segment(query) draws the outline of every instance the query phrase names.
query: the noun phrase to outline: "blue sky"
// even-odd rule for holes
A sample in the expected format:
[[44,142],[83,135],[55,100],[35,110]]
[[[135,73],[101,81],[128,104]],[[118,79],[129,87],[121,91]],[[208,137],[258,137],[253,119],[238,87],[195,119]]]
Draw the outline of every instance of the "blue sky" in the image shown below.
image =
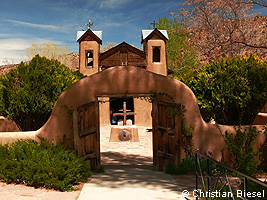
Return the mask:
[[149,24],[155,19],[159,17],[171,17],[168,12],[177,12],[182,6],[184,0],[1,0],[0,9],[0,65],[7,63],[13,64],[27,59],[25,55],[25,49],[34,43],[39,44],[50,41],[62,46],[68,46],[71,52],[78,52],[78,44],[76,41],[76,32],[83,29],[87,30],[86,24],[90,18],[95,24],[91,29],[97,31],[103,31],[103,45],[106,45],[106,42],[111,42],[120,43],[124,41],[135,46],[140,46],[141,34],[141,29],[147,29]]
[[34,43],[41,44],[48,41],[54,42],[60,46],[68,46],[71,52],[78,52],[78,44],[76,41],[76,32],[83,29],[87,30],[86,24],[90,18],[95,24],[91,29],[96,31],[100,30],[103,31],[103,45],[106,45],[106,42],[111,42],[120,43],[124,41],[135,46],[140,46],[141,34],[141,29],[147,29],[150,22],[159,17],[171,17],[168,12],[178,11],[182,5],[183,1],[175,0],[1,0],[0,9],[0,65],[7,62],[12,64],[27,59],[25,55],[25,49]]

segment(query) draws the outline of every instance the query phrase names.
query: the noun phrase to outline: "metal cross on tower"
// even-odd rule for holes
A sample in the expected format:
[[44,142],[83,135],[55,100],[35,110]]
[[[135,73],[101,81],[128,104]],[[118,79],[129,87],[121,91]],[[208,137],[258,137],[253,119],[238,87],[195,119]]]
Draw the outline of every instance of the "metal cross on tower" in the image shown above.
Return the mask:
[[87,28],[90,29],[92,25],[93,27],[94,23],[93,21],[92,23],[90,19],[88,24],[84,24],[89,27]]
[[157,28],[156,27],[156,23],[154,18],[153,23],[149,23],[152,25],[153,25],[153,29]]

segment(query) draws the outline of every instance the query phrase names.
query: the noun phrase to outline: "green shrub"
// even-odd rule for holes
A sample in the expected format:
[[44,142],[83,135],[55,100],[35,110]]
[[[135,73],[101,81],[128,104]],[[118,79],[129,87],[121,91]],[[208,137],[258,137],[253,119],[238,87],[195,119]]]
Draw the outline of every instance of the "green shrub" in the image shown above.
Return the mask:
[[104,165],[100,165],[96,172],[99,173],[104,173],[105,171],[105,166]]
[[[184,174],[195,173],[196,167],[195,159],[194,155],[189,149],[185,148],[186,157],[182,159],[182,160],[179,166],[173,163],[174,164],[169,164],[166,166],[165,173],[168,174],[175,174],[179,175]],[[201,170],[206,171],[207,171],[207,161],[204,157],[203,159],[200,155],[199,162],[199,163]],[[214,173],[217,171],[216,166],[213,162],[210,161],[209,164],[209,168],[210,172],[208,173]],[[215,157],[211,151],[205,152],[207,151],[203,151],[202,153],[207,156],[211,158]],[[199,171],[199,166],[197,166],[197,167]],[[199,149],[195,150],[198,151],[198,150]]]
[[185,84],[189,86],[196,96],[201,112],[203,119],[209,121],[212,116],[217,123],[227,125],[247,125],[251,124],[256,116],[267,101],[267,61],[263,61],[252,55],[253,56],[240,58],[234,57],[230,60],[223,58],[219,61],[214,61],[190,74],[191,77],[187,77],[182,80]]
[[233,133],[228,133],[226,130],[224,137],[225,143],[226,141],[226,146],[229,151],[233,157],[233,164],[235,169],[248,175],[252,175],[256,172],[257,168],[257,159],[260,155],[259,151],[255,152],[253,149],[254,143],[255,145],[255,140],[258,135],[258,133],[256,127],[252,126],[250,126],[248,130],[245,129],[244,131],[240,130],[241,129],[236,130],[236,134],[234,137]]
[[42,139],[40,144],[32,140],[24,140],[18,141],[10,145],[0,146],[0,179],[9,183],[13,182],[18,183],[22,183],[36,187],[44,187],[50,189],[52,188],[57,190],[64,191],[73,190],[73,185],[79,182],[83,182],[91,175],[88,164],[84,159],[78,158],[73,150],[64,150],[62,145],[59,141],[56,145],[49,144],[46,140]]
[[27,64],[21,62],[17,69],[11,71],[7,74],[0,76],[0,113],[4,116],[15,121],[18,126],[24,131],[31,130],[37,130],[46,122],[50,115],[53,107],[60,94],[72,84],[82,78],[83,76],[77,72],[73,72],[67,67],[56,60],[51,60],[37,55]]
[[[174,163],[172,164],[167,165],[166,170],[165,168],[165,173],[168,174],[174,174],[179,175],[193,173],[195,172],[195,158],[192,156],[190,155],[184,158],[179,166],[175,165]],[[201,167],[202,165],[203,167],[205,160],[200,160]]]
[[[190,156],[185,157],[182,161],[180,165],[178,166],[174,164],[167,165],[166,170],[165,168],[165,173],[168,174],[174,174],[178,175],[185,174],[194,173],[195,171],[195,158],[193,156],[189,155]],[[200,163],[202,167],[202,170],[205,164],[205,160],[201,159],[203,160],[200,160]]]

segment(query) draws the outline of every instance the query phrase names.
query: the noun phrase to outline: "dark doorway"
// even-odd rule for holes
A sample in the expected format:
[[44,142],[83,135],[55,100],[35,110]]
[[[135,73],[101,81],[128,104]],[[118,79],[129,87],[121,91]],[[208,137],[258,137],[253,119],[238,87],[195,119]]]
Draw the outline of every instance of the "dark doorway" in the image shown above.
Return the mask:
[[[133,97],[123,98],[112,98],[111,96],[110,101],[110,110],[115,113],[122,113],[123,106],[123,102],[126,102],[126,106],[127,110],[131,110],[128,112],[134,112],[134,108]],[[134,115],[131,115],[127,116],[127,119],[131,119],[132,120],[132,124],[134,124]],[[123,116],[117,116],[116,119],[117,117],[116,121],[123,120]],[[110,118],[110,123],[113,124],[112,121],[112,114]],[[115,124],[117,124],[116,122]]]

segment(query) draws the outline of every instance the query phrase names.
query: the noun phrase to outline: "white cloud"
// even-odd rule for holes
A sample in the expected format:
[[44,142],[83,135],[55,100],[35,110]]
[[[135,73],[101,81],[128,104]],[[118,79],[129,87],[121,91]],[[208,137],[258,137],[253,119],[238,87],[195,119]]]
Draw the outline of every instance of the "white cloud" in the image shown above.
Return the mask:
[[122,5],[127,3],[131,1],[132,0],[105,0],[101,2],[100,7],[101,8],[105,8],[109,9],[120,8]]
[[37,24],[26,22],[14,20],[5,20],[14,24],[15,24],[29,27],[42,29],[49,30],[58,30],[59,28],[59,27],[52,25]]
[[101,27],[110,27],[108,26],[115,27],[120,27],[124,25],[122,23],[110,22],[103,22],[102,24],[101,22]]
[[[21,62],[27,60],[27,57],[25,55],[25,50],[33,44],[41,44],[45,42],[47,42],[49,41],[44,39],[38,38],[25,39],[17,38],[11,38],[9,39],[0,39],[0,66],[6,64],[16,64]],[[60,42],[54,41],[50,41],[57,44],[60,44]]]
[[0,33],[0,37],[9,37],[13,34],[4,33]]

